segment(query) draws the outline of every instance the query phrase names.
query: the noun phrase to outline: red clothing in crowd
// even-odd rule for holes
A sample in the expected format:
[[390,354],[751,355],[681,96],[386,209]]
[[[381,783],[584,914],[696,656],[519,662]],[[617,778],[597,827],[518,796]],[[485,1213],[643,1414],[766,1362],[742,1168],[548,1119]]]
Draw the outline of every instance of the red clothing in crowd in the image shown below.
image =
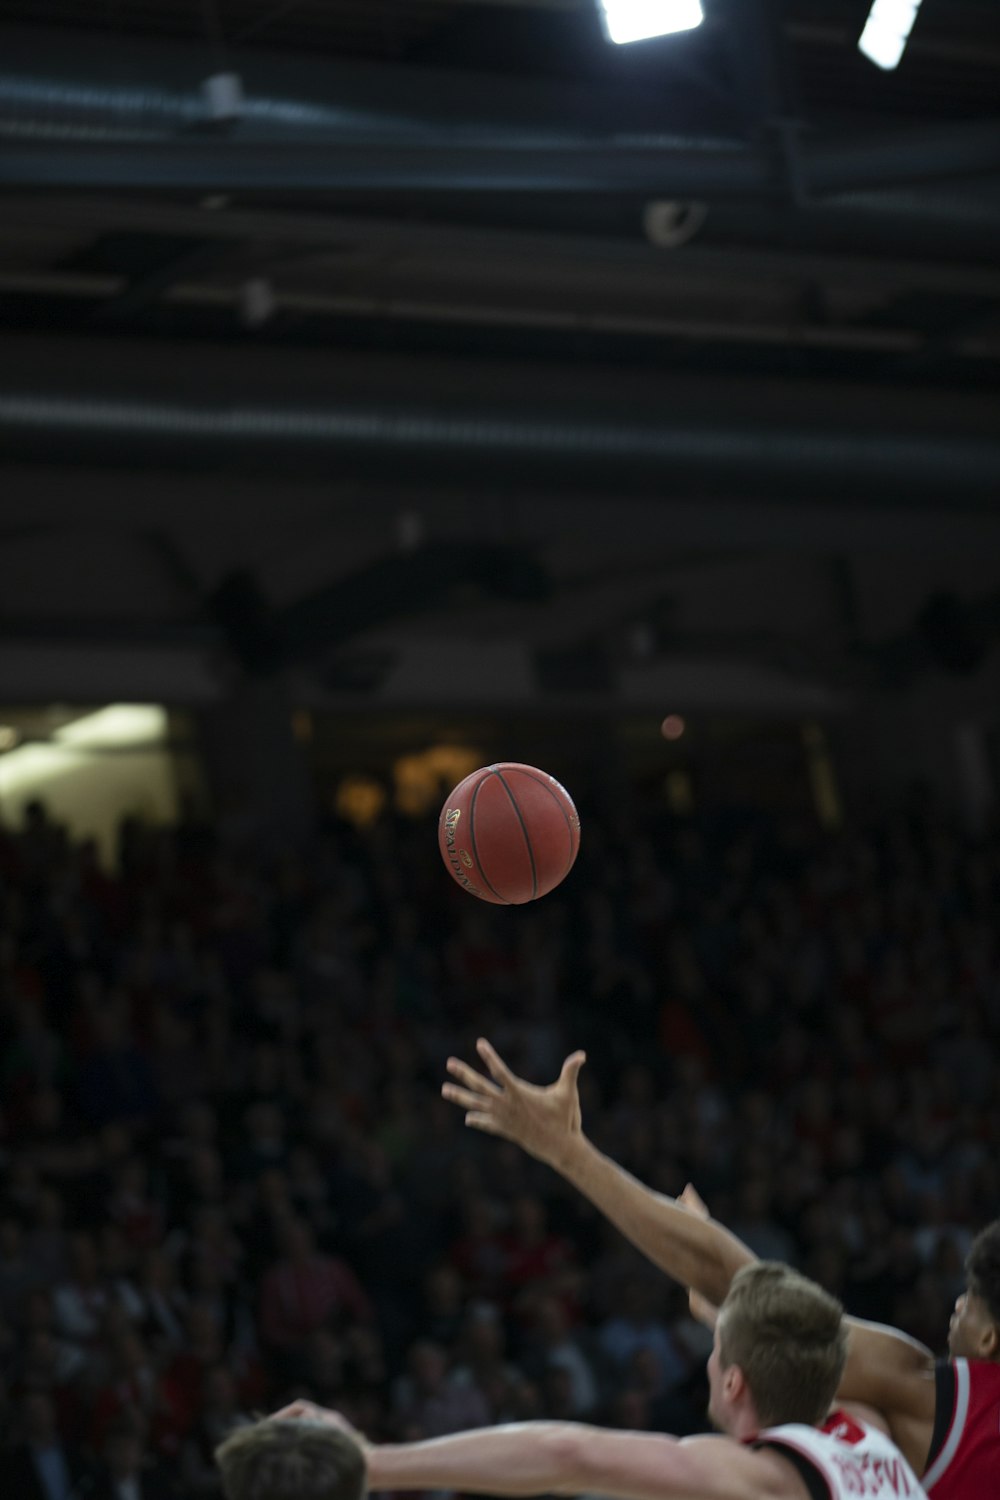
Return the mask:
[[260,1322],[265,1341],[276,1348],[287,1348],[300,1342],[334,1317],[343,1316],[352,1321],[368,1321],[371,1317],[371,1304],[352,1270],[341,1260],[318,1253],[301,1260],[284,1259],[276,1263],[263,1277],[260,1301]]

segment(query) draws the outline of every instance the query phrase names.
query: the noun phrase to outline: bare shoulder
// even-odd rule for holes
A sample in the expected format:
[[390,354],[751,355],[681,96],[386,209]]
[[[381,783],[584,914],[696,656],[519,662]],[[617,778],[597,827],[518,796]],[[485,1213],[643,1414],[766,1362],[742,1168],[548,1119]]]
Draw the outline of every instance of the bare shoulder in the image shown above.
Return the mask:
[[859,1402],[874,1408],[888,1417],[895,1433],[895,1416],[933,1423],[936,1399],[935,1360],[930,1350],[896,1329],[851,1318],[848,1322],[849,1335],[848,1360],[838,1393],[838,1402]]
[[682,1440],[680,1447],[688,1449],[695,1461],[700,1484],[697,1493],[700,1500],[809,1500],[807,1487],[794,1466],[777,1451],[770,1449],[751,1449],[724,1438],[699,1437]]
[[702,1436],[679,1439],[660,1434],[615,1431],[565,1424],[555,1427],[557,1470],[563,1477],[556,1487],[557,1494],[571,1496],[593,1492],[615,1500],[809,1500],[808,1492],[793,1463],[774,1451],[753,1449],[725,1436]]

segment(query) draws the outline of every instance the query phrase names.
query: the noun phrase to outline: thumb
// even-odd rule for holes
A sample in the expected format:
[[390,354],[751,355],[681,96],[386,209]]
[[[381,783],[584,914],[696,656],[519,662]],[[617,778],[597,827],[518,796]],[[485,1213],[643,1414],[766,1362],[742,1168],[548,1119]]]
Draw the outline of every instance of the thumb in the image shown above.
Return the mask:
[[559,1084],[568,1084],[572,1089],[576,1087],[579,1074],[587,1059],[585,1051],[580,1050],[567,1057],[562,1066],[559,1080]]
[[699,1194],[692,1184],[688,1182],[677,1201],[692,1213],[705,1219],[710,1217],[709,1210]]

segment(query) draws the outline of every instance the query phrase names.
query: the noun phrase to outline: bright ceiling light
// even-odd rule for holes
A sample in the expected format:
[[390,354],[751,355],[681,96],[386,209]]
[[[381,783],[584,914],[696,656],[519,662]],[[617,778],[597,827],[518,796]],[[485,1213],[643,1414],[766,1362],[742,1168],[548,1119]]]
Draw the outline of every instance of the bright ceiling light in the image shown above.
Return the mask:
[[920,4],[922,0],[874,0],[868,18],[858,43],[859,50],[876,65],[887,70],[894,69],[901,59]]
[[701,0],[599,0],[605,31],[611,41],[617,44],[624,44],[695,28],[701,23],[704,17]]
[[77,747],[118,749],[163,740],[167,732],[167,715],[164,709],[156,705],[114,704],[70,722],[55,732],[54,738],[62,743]]
[[123,749],[162,749],[168,728],[167,711],[157,705],[114,704],[69,722],[56,731],[49,742],[23,744],[0,755],[0,798],[31,794],[41,795],[44,786],[86,766],[94,766],[101,752]]

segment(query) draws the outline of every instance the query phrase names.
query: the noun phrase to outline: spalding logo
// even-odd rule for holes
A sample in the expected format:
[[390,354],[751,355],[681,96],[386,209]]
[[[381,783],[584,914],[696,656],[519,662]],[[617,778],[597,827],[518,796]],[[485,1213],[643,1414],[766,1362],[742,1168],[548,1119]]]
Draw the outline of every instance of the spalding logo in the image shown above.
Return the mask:
[[446,810],[444,821],[446,858],[456,879],[464,888],[477,895],[481,894],[478,887],[469,880],[462,867],[471,868],[473,863],[471,856],[464,850],[456,850],[455,843],[456,828],[461,815],[461,809],[450,809]]

